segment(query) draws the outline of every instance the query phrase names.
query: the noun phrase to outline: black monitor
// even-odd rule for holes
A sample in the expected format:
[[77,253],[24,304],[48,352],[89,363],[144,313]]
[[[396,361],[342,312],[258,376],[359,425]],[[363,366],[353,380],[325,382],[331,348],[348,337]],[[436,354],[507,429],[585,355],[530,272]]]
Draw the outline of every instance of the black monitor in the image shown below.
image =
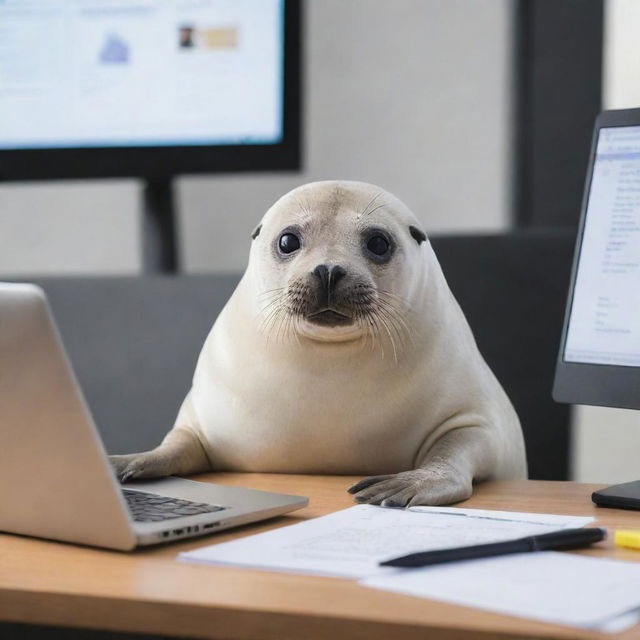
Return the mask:
[[[558,402],[640,409],[640,109],[604,111],[597,117],[592,143],[563,330],[557,363],[553,395]],[[615,486],[593,494],[594,501],[603,506],[640,509],[640,481]]]
[[597,118],[593,138],[561,343],[557,363],[553,397],[562,402],[640,409],[640,109],[605,111]]
[[175,248],[167,245],[173,235],[171,179],[174,175],[210,172],[294,170],[300,168],[300,0],[89,0],[34,0],[19,2],[0,2],[0,181],[114,177],[139,177],[147,181],[147,208],[150,237],[160,234],[160,247],[147,259],[160,268],[171,269],[176,263]]

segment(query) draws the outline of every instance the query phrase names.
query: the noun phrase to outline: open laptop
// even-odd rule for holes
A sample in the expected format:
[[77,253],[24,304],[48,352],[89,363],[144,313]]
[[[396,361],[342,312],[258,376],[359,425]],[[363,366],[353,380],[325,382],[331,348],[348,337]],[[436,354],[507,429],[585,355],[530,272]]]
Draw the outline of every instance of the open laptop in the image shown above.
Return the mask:
[[147,481],[138,481],[119,486],[67,357],[43,291],[33,284],[0,284],[0,531],[15,533],[123,550],[200,535],[286,513],[308,505],[307,498],[192,481],[173,477]]

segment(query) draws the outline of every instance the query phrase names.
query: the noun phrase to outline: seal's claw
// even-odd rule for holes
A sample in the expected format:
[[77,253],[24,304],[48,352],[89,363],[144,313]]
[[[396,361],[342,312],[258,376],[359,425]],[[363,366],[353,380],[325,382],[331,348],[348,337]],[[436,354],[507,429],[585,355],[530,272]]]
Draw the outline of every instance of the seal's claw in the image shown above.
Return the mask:
[[406,489],[395,494],[390,497],[385,499],[381,502],[381,506],[385,507],[396,508],[402,508],[406,507],[408,503],[413,497],[413,493],[411,489]]
[[358,492],[354,497],[356,502],[374,504],[379,504],[384,500],[395,494],[403,488],[396,476],[391,476],[389,480],[384,480]]
[[388,475],[381,475],[368,477],[361,480],[357,482],[348,488],[347,491],[352,494],[355,494],[364,489],[372,485],[395,477],[395,474],[390,474]]

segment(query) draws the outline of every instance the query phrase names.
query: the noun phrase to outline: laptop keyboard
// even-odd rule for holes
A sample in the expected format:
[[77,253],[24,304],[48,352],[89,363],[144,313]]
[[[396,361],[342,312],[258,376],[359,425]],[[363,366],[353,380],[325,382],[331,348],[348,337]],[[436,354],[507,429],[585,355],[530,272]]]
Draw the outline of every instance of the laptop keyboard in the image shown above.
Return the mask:
[[204,513],[209,513],[224,510],[223,506],[200,503],[132,490],[122,489],[126,502],[134,520],[138,522],[155,522]]

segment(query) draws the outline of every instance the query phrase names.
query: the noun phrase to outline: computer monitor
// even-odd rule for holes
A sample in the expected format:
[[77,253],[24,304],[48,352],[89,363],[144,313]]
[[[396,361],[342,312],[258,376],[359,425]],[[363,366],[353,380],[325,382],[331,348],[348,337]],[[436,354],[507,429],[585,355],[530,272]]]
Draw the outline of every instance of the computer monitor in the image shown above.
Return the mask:
[[139,176],[147,182],[145,209],[148,237],[160,240],[155,250],[151,247],[147,261],[160,269],[172,270],[176,264],[171,179],[174,175],[208,172],[294,170],[300,168],[300,2],[293,0],[0,0],[0,181],[18,180]]
[[558,402],[640,409],[640,109],[605,111],[597,117],[594,132],[562,336],[556,368],[553,396]]
[[296,169],[299,164],[299,0],[51,0],[3,0],[0,6],[0,180],[14,180],[121,176],[164,177],[182,173],[241,170]]

